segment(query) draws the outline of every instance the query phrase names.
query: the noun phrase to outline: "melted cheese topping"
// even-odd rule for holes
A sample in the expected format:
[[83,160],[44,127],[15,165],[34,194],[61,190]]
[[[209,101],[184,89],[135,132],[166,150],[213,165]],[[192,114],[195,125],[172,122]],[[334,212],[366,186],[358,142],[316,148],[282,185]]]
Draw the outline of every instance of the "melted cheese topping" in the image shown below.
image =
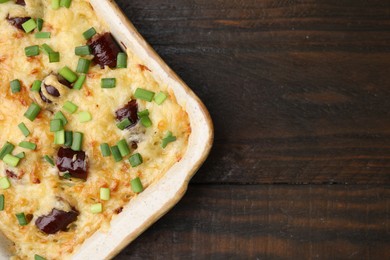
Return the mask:
[[[176,101],[172,92],[168,87],[157,83],[150,72],[142,66],[142,62],[128,49],[128,69],[102,69],[97,65],[91,66],[86,82],[81,90],[71,90],[57,85],[62,97],[54,99],[51,105],[45,104],[30,88],[35,80],[41,80],[65,66],[75,70],[79,57],[73,54],[75,47],[87,44],[82,33],[93,26],[98,33],[109,32],[108,27],[94,12],[87,0],[73,0],[70,8],[51,9],[49,0],[26,0],[25,8],[10,2],[0,5],[0,96],[1,100],[0,113],[0,147],[7,141],[13,143],[16,147],[12,154],[24,151],[26,156],[15,169],[0,161],[0,177],[6,176],[6,170],[12,170],[19,178],[10,178],[11,188],[0,191],[5,197],[5,209],[0,214],[0,229],[16,245],[12,248],[16,259],[31,259],[35,253],[49,259],[67,259],[89,237],[99,229],[107,229],[113,216],[135,196],[131,188],[130,181],[139,176],[145,188],[158,180],[175,162],[179,161],[185,152],[191,130],[187,113]],[[79,106],[78,111],[89,111],[92,115],[92,122],[80,123],[76,114],[70,114],[62,110],[69,122],[66,126],[66,130],[84,132],[83,149],[86,153],[89,165],[87,181],[61,179],[57,168],[50,165],[42,159],[44,155],[56,156],[59,146],[54,144],[54,134],[50,132],[50,122],[55,112],[60,111],[65,101],[71,101]],[[122,131],[116,127],[115,111],[129,102],[138,86],[157,93],[161,91],[169,93],[169,97],[162,105],[137,99],[139,110],[149,109],[153,127],[146,128],[139,124],[129,130]],[[49,213],[54,208],[70,211],[70,205],[80,211],[77,220],[70,225],[67,232],[61,231],[53,235],[48,235],[40,231],[34,224],[38,217]],[[112,157],[102,157],[99,145],[104,142],[114,146],[122,138],[138,142],[138,148],[131,151],[142,155],[144,163],[135,168],[131,167],[126,157],[122,162],[116,163]],[[44,19],[43,32],[51,32],[51,39],[35,39],[33,32],[28,34],[15,28],[6,21],[7,14],[11,17],[40,17]],[[59,63],[49,63],[48,56],[42,53],[38,56],[27,58],[24,53],[25,46],[48,44],[52,49],[60,52],[61,58]],[[32,102],[37,102],[43,108],[38,117],[32,122],[22,116]],[[21,212],[32,215],[32,221],[26,226],[20,226],[14,214]],[[101,78],[116,78],[117,86],[112,89],[101,89]],[[178,139],[163,149],[160,142],[168,130]],[[112,198],[108,201],[100,201],[99,192],[101,187],[110,187]],[[9,82],[18,78],[22,84],[22,92],[11,94]],[[37,148],[34,152],[16,146],[22,141],[29,141],[37,144]],[[91,204],[102,202],[104,211],[98,215],[90,212]],[[25,123],[32,134],[25,138],[17,126],[21,121]]]

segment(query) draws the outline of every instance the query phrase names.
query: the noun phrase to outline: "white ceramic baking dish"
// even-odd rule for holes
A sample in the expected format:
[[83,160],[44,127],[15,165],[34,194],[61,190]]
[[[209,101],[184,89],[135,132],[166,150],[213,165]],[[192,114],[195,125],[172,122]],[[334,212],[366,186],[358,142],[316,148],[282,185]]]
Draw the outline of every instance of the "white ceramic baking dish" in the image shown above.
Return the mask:
[[[106,232],[97,232],[76,250],[73,258],[82,260],[89,259],[108,259],[113,257],[176,204],[183,196],[188,186],[188,182],[207,157],[211,148],[213,139],[213,127],[211,119],[207,110],[203,104],[189,88],[164,62],[147,43],[123,14],[113,0],[90,0],[91,4],[98,15],[108,23],[112,33],[121,45],[131,49],[144,63],[152,72],[155,78],[159,83],[166,84],[172,88],[180,105],[184,106],[189,115],[192,131],[187,152],[180,162],[176,163],[158,182],[148,188],[126,206],[122,212],[112,220],[110,229]],[[8,259],[10,255],[7,249],[9,242],[5,237],[0,237],[0,259]]]

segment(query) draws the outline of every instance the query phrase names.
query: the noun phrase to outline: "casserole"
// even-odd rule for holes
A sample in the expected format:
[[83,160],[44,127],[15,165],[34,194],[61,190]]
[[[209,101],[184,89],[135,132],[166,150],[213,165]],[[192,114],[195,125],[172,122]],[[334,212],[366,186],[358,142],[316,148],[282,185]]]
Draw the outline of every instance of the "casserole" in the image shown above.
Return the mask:
[[[189,180],[206,157],[211,147],[213,132],[211,121],[207,111],[203,105],[193,93],[164,63],[147,44],[123,15],[112,1],[91,0],[91,3],[97,15],[104,18],[116,40],[124,47],[129,49],[142,60],[142,63],[150,69],[153,76],[158,83],[166,85],[173,91],[177,101],[187,112],[191,127],[191,134],[189,138],[187,151],[178,163],[174,164],[164,175],[161,179],[154,183],[138,196],[131,200],[121,213],[112,219],[109,230],[101,230],[95,233],[76,249],[73,256],[74,259],[100,259],[112,257],[174,205],[184,194]],[[7,240],[3,238],[2,243],[1,258],[8,257],[6,249]]]

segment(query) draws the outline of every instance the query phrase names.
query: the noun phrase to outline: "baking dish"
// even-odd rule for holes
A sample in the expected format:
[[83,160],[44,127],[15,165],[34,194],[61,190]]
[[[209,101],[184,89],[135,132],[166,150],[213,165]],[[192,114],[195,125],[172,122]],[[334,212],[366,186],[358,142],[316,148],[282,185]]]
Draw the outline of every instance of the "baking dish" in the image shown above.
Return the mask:
[[[110,229],[106,232],[97,232],[82,245],[75,250],[74,259],[103,259],[112,257],[172,207],[173,207],[184,194],[189,180],[205,159],[211,147],[213,136],[213,129],[211,120],[205,107],[195,95],[158,56],[142,38],[112,0],[90,0],[96,13],[106,21],[109,26],[110,30],[117,40],[124,48],[128,48],[141,59],[146,66],[151,69],[153,75],[159,83],[168,85],[173,90],[179,104],[183,106],[189,115],[192,131],[189,141],[188,149],[181,161],[177,163],[156,183],[130,202],[119,215],[112,220]],[[8,258],[7,249],[7,239],[0,239],[1,249],[0,257],[4,259]]]

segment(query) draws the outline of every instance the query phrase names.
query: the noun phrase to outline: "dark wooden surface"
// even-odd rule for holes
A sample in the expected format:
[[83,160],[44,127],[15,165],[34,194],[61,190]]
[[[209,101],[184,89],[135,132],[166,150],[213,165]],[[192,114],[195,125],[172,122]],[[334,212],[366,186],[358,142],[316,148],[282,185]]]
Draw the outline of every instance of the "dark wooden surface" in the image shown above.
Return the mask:
[[116,0],[119,5],[141,33],[163,58],[201,98],[209,109],[215,124],[215,143],[209,158],[193,179],[183,200],[171,211],[118,255],[116,259],[369,259],[390,259],[390,223],[389,219],[390,187],[390,2],[381,0],[301,0],[131,0]]

